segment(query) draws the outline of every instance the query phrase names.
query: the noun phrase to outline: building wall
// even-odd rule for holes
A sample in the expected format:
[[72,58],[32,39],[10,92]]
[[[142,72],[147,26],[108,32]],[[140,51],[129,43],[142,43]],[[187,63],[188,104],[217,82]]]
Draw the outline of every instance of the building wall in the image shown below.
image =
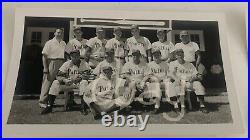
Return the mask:
[[[46,30],[45,28],[64,28],[64,39],[66,43],[73,37],[70,32],[72,28],[72,21],[75,19],[69,18],[40,18],[26,17],[25,24],[24,39],[23,37],[24,42],[23,47],[22,54],[16,86],[15,94],[40,94],[43,73],[42,72],[42,57],[41,52],[44,45],[35,44],[31,44],[27,41],[29,36],[27,35],[29,27],[43,28]],[[220,74],[212,74],[210,71],[211,66],[214,64],[218,64],[223,65],[221,56],[219,40],[218,26],[217,22],[203,22],[181,21],[174,21],[172,26],[173,30],[202,30],[204,35],[205,51],[202,52],[202,62],[205,66],[208,72],[207,76],[204,79],[204,84],[206,88],[220,88],[225,89],[226,86],[223,72]],[[152,42],[157,41],[156,32],[155,30],[142,30],[141,35],[145,36]],[[95,36],[95,28],[90,28],[84,27],[82,29],[84,38],[89,39]],[[127,29],[123,31],[123,36],[122,36],[124,40],[131,36],[130,30]],[[106,35],[107,39],[113,38],[113,33],[112,29],[106,29]],[[172,32],[168,32],[170,37]],[[167,39],[172,40],[171,37]]]

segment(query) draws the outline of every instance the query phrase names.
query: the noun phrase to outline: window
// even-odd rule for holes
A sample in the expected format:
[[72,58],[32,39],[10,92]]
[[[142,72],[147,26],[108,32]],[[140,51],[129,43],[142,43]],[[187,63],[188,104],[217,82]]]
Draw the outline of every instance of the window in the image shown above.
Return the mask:
[[[190,34],[190,38],[192,42],[196,42],[199,46],[200,47],[200,51],[205,51],[205,47],[204,40],[203,31],[201,30],[188,30],[189,34]],[[172,34],[172,43],[177,44],[175,43],[180,43],[181,41],[179,35],[179,34],[181,30],[173,30],[171,34]]]
[[42,37],[42,32],[32,32],[31,39],[31,43],[41,43]]
[[54,36],[54,32],[49,32],[49,41],[51,38],[52,40]]

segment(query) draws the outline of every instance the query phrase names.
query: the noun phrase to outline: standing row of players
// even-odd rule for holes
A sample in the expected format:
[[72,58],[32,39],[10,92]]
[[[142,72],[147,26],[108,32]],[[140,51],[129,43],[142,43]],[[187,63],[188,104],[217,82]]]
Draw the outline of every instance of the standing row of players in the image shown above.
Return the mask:
[[[122,29],[118,27],[113,29],[114,38],[107,41],[105,38],[105,32],[103,28],[99,27],[96,28],[96,37],[87,40],[82,38],[82,33],[81,28],[75,28],[74,31],[75,38],[69,41],[67,45],[63,40],[63,30],[57,28],[54,38],[46,43],[42,53],[43,54],[44,76],[39,104],[43,108],[42,115],[51,112],[56,95],[61,91],[69,91],[76,88],[80,90],[82,109],[83,114],[87,114],[87,106],[91,108],[92,113],[97,117],[108,112],[125,108],[131,104],[136,97],[143,93],[145,97],[154,99],[155,104],[155,108],[154,112],[157,113],[160,106],[160,102],[163,92],[172,101],[175,109],[178,110],[178,99],[181,104],[181,110],[185,110],[184,97],[185,93],[191,91],[195,91],[200,103],[200,108],[202,112],[207,112],[204,103],[204,98],[205,90],[200,81],[203,75],[197,71],[201,61],[198,44],[190,41],[190,37],[187,31],[180,32],[180,38],[182,42],[175,45],[166,40],[166,31],[162,30],[157,30],[158,41],[151,44],[147,38],[140,35],[140,28],[136,25],[131,25],[131,31],[132,37],[128,38],[125,44],[121,39],[122,33]],[[93,73],[97,78],[91,82],[89,77]]]

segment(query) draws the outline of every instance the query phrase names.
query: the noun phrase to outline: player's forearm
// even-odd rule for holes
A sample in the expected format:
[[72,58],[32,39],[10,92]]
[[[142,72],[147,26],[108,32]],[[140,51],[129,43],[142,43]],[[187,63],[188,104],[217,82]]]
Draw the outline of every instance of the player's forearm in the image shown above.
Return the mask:
[[48,59],[46,55],[43,55],[42,60],[43,62],[44,72],[48,73],[49,71],[48,67],[49,69]]

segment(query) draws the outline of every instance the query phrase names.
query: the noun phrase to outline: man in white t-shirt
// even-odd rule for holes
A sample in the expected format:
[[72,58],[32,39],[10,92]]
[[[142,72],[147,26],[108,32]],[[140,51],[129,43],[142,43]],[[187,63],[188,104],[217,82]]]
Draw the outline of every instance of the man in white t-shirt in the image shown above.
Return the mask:
[[200,65],[201,59],[199,48],[198,44],[194,42],[193,43],[190,39],[190,36],[188,32],[188,31],[184,31],[186,30],[180,32],[180,37],[181,43],[177,43],[175,46],[175,50],[178,49],[183,49],[184,53],[184,60],[193,64],[196,68],[197,70],[199,65]]
[[157,30],[157,34],[158,40],[157,42],[152,43],[152,49],[158,49],[162,52],[161,53],[162,58],[160,58],[164,61],[167,61],[169,63],[171,59],[171,52],[173,51],[174,47],[173,43],[169,41],[166,40],[166,34],[167,34],[165,30],[161,29],[159,30]]
[[96,37],[92,38],[87,41],[86,45],[91,48],[92,54],[90,58],[90,62],[92,62],[94,66],[97,66],[99,62],[103,61],[105,56],[105,46],[107,42],[107,40],[105,38],[105,32],[103,28],[101,27],[97,27],[96,30]]
[[[142,63],[143,62],[150,62],[152,58],[151,57],[151,44],[148,38],[144,37],[140,35],[140,30],[138,25],[132,25],[131,27],[131,31],[132,37],[128,38],[126,41],[127,48],[129,52],[128,53],[128,54],[131,58],[132,54],[132,50],[139,50],[141,54]],[[128,62],[128,60],[125,61]]]
[[62,65],[65,61],[64,51],[65,51],[66,44],[63,40],[63,29],[59,28],[57,30],[56,28],[54,35],[55,37],[52,39],[46,42],[42,52],[43,58],[42,56],[43,66],[43,80],[42,84],[40,97],[39,102],[39,106],[43,108],[46,107],[46,104],[48,100],[48,93],[52,83],[55,80],[58,70]]
[[[48,102],[48,104],[45,109],[42,110],[41,114],[46,114],[52,112],[53,105],[56,97],[61,91],[68,92],[72,91],[73,89],[77,89],[80,87],[85,87],[87,86],[87,83],[85,79],[86,79],[87,75],[82,74],[83,71],[89,70],[91,69],[87,62],[81,61],[80,58],[80,54],[79,50],[72,50],[70,53],[71,60],[69,60],[63,64],[60,68],[56,77],[56,80],[54,80],[49,91]],[[82,92],[81,89],[82,88],[80,88],[80,92]]]
[[87,48],[88,50],[88,46],[86,44],[88,40],[83,38],[82,35],[83,33],[80,27],[75,27],[73,30],[75,38],[69,41],[65,49],[65,51],[69,56],[69,54],[73,49],[77,49],[81,52],[80,53],[81,58],[84,58],[85,52]]
[[175,51],[175,56],[177,59],[176,61],[172,61],[169,66],[170,68],[170,75],[169,75],[174,81],[174,83],[176,87],[176,96],[180,95],[181,109],[183,111],[185,111],[184,96],[186,92],[190,92],[194,91],[198,98],[200,105],[200,109],[203,113],[207,113],[207,111],[205,107],[204,102],[205,89],[201,83],[200,81],[202,77],[201,76],[197,71],[193,64],[184,60],[184,51],[181,49],[179,49]]

